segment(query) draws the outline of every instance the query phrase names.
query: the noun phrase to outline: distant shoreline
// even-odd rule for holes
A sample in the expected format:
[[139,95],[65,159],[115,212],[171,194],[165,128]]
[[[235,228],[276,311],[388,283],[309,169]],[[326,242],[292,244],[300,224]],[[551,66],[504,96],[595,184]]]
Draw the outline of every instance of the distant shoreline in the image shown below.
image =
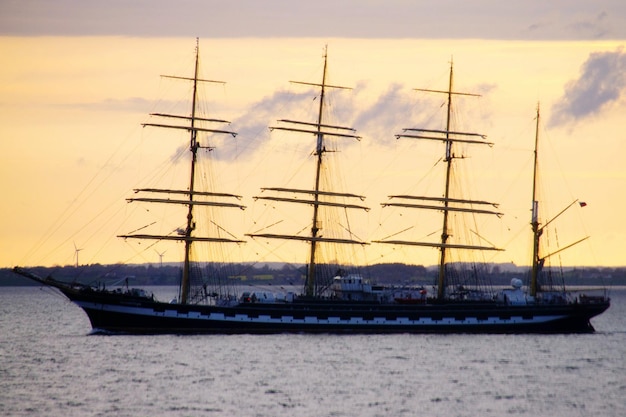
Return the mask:
[[[178,285],[181,269],[178,264],[157,265],[153,264],[118,265],[106,265],[95,264],[80,266],[31,267],[27,269],[42,277],[52,276],[58,280],[88,284],[100,283],[108,285],[117,285],[121,282],[134,286],[165,286]],[[281,263],[261,263],[259,264],[231,264],[233,270],[237,272],[228,278],[232,284],[277,285],[302,285],[304,281],[304,266]],[[362,275],[376,283],[387,284],[403,284],[429,286],[433,285],[437,267],[428,267],[395,263],[370,265],[359,268]],[[565,267],[561,269],[566,286],[597,286],[601,287],[626,285],[626,267]],[[488,264],[487,279],[494,285],[509,285],[512,278],[518,278],[524,281],[528,274],[528,268],[509,264]],[[38,285],[14,273],[11,268],[0,268],[0,286],[27,286]]]

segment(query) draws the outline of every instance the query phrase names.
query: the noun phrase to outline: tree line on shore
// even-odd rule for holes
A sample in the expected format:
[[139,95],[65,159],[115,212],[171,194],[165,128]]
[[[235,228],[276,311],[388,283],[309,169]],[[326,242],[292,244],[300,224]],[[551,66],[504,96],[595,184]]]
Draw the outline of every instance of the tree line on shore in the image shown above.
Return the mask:
[[[28,270],[42,277],[51,276],[58,280],[69,282],[79,282],[85,284],[104,284],[108,286],[123,285],[143,286],[152,285],[178,285],[182,271],[181,266],[177,264],[166,264],[162,265],[148,264],[125,265],[121,264],[111,265],[92,264],[79,266],[33,267]],[[304,283],[306,268],[302,265],[264,263],[266,264],[229,264],[228,269],[235,272],[230,273],[227,279],[235,284],[252,284],[299,285]],[[436,277],[436,268],[398,263],[391,264],[378,264],[360,267],[358,273],[375,283],[388,284],[433,285]],[[571,267],[562,269],[563,279],[567,285],[626,285],[626,267]],[[513,278],[526,279],[528,275],[528,268],[499,264],[486,265],[482,275],[494,285],[508,285]],[[32,285],[31,281],[14,273],[10,268],[2,268],[0,272],[0,286],[13,286]]]

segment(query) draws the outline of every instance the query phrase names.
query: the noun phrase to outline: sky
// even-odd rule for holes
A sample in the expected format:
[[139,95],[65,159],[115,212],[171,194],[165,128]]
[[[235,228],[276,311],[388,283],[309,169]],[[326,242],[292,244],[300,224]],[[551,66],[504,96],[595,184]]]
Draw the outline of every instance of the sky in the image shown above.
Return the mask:
[[[365,241],[395,235],[404,228],[398,222],[411,216],[405,212],[388,214],[379,207],[391,193],[434,193],[441,180],[429,174],[442,149],[395,138],[406,127],[442,128],[442,98],[418,92],[414,88],[446,89],[452,61],[455,89],[482,95],[457,101],[459,128],[486,134],[493,147],[462,150],[476,183],[462,184],[480,199],[495,200],[505,215],[494,220],[480,220],[480,236],[507,250],[489,256],[489,261],[522,265],[528,261],[530,186],[536,107],[541,106],[542,172],[546,197],[546,220],[577,199],[587,205],[576,204],[554,223],[563,223],[556,238],[563,246],[587,236],[587,240],[562,254],[563,265],[623,266],[626,243],[626,219],[622,214],[626,187],[624,115],[626,108],[626,4],[621,1],[542,1],[508,2],[481,0],[459,1],[248,1],[0,1],[0,184],[4,203],[0,209],[0,267],[74,264],[78,253],[80,263],[150,262],[178,260],[175,247],[159,245],[142,248],[114,236],[164,219],[166,214],[133,211],[125,201],[142,180],[174,182],[174,174],[185,171],[181,162],[171,171],[159,171],[161,164],[175,160],[186,139],[173,140],[142,126],[151,112],[187,111],[183,106],[189,90],[158,75],[191,75],[196,38],[200,38],[202,76],[228,82],[203,89],[209,115],[228,119],[239,134],[235,141],[216,139],[214,178],[242,195],[246,211],[230,220],[237,235],[249,234],[272,216],[252,199],[263,186],[278,186],[308,173],[302,163],[313,144],[268,131],[279,118],[312,118],[316,95],[288,81],[320,82],[324,49],[327,45],[330,83],[354,87],[331,94],[330,122],[355,127],[362,140],[343,144],[337,158],[346,177],[344,187],[367,196],[366,204],[373,208],[354,225]],[[233,255],[235,259],[302,262],[307,254],[295,243],[268,250],[267,244],[254,240]],[[429,265],[436,263],[436,253],[426,248],[419,251],[368,245],[363,254],[366,263],[397,261]],[[416,219],[416,239],[438,233],[430,218]],[[298,218],[297,212],[282,212],[282,216]]]

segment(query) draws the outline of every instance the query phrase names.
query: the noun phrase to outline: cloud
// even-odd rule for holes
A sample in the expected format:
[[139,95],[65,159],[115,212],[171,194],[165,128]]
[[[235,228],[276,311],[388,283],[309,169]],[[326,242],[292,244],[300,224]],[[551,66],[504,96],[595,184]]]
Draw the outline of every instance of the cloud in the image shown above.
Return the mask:
[[619,21],[623,12],[617,4],[598,4],[594,3],[580,4],[554,4],[550,2],[532,18],[532,22],[522,32],[523,38],[534,39],[604,39],[619,38],[623,36],[621,28],[615,29],[616,25],[621,25]]
[[[366,97],[371,93],[367,84],[362,83],[351,92],[342,91],[337,94],[327,94],[327,107],[336,120],[327,123],[355,127],[357,135],[361,136],[369,143],[393,143],[394,134],[400,133],[402,129],[423,122],[424,115],[420,110],[423,106],[411,96],[411,90],[400,84],[389,85],[384,91],[367,102]],[[303,116],[293,111],[293,107],[306,108],[316,113],[319,95],[316,91],[310,90],[302,93],[295,93],[287,91],[279,91],[255,104],[243,115],[232,123],[241,138],[245,138],[245,143],[239,145],[239,156],[247,156],[266,145],[271,139],[268,127],[276,125],[276,118],[315,122],[316,114]],[[356,141],[342,141],[342,149],[352,145]],[[311,141],[311,150],[315,146]]]
[[381,144],[388,143],[387,138],[392,138],[394,134],[400,133],[402,128],[412,127],[410,126],[416,122],[417,113],[415,110],[415,103],[411,100],[409,90],[402,84],[394,83],[387,88],[372,104],[359,111],[355,118],[354,125],[367,136],[368,140]]
[[603,52],[591,53],[581,69],[580,77],[567,83],[564,94],[553,107],[553,114],[549,124],[555,126],[561,125],[596,115],[604,109],[622,98],[626,92],[626,54],[621,47],[613,52]]
[[608,15],[604,10],[594,17],[588,18],[583,18],[572,23],[565,28],[575,33],[581,33],[586,35],[586,37],[593,39],[599,39],[606,38],[610,35],[610,31],[607,26],[608,24]]
[[[349,93],[342,89],[338,94],[327,94],[327,109],[334,118],[326,123],[355,128],[357,134],[367,143],[381,146],[392,145],[396,134],[402,133],[403,129],[412,127],[441,128],[439,108],[446,99],[436,95],[422,94],[418,95],[405,85],[398,83],[389,84],[382,92],[372,92],[367,83],[362,83]],[[271,134],[269,127],[282,125],[276,119],[287,119],[315,123],[317,116],[319,93],[312,89],[302,92],[280,90],[251,105],[241,116],[237,117],[227,129],[237,132],[237,143],[222,135],[212,136],[209,140],[211,145],[216,147],[215,158],[219,160],[247,159],[271,146],[273,152],[290,152],[304,142],[284,140],[280,133]],[[483,84],[477,87],[485,95],[496,87],[492,84]],[[358,142],[343,139],[340,146],[345,149]],[[310,145],[312,153],[315,145],[312,140]]]
[[[529,0],[516,2],[492,0],[440,0],[435,3],[428,0],[399,0],[377,1],[347,0],[319,0],[312,2],[303,2],[279,0],[239,0],[235,2],[216,0],[107,0],[30,0],[10,1],[0,1],[0,34],[17,36],[50,35],[75,36],[117,36],[200,37],[207,38],[230,37],[327,37],[449,39],[453,38],[514,39],[529,37],[533,39],[581,39],[603,37],[608,26],[613,29],[611,36],[619,38],[625,35],[626,29],[623,0]],[[596,16],[595,21],[587,20],[587,16]]]
[[211,138],[211,145],[217,147],[216,158],[220,160],[231,160],[236,157],[245,159],[264,146],[266,142],[270,140],[269,127],[275,125],[277,118],[290,118],[290,109],[303,107],[318,97],[312,90],[296,93],[285,90],[280,90],[251,105],[242,115],[233,120],[228,129],[236,132],[239,139],[237,145],[233,146],[233,141],[222,136]]

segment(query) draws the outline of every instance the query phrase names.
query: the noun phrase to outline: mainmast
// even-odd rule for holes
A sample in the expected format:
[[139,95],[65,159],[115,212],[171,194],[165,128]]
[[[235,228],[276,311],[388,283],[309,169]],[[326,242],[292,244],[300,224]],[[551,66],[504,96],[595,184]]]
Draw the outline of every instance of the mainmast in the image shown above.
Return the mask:
[[419,91],[447,94],[447,105],[446,126],[445,130],[406,128],[403,132],[419,132],[415,134],[400,134],[395,136],[399,138],[407,138],[443,141],[445,145],[445,154],[444,161],[446,165],[443,197],[436,197],[401,195],[388,196],[392,199],[431,201],[436,201],[439,205],[416,204],[404,202],[396,203],[384,203],[383,206],[390,206],[423,209],[438,210],[443,212],[441,241],[438,243],[389,240],[376,241],[382,243],[419,246],[426,246],[439,248],[440,252],[438,274],[438,287],[437,298],[441,301],[445,296],[447,254],[449,249],[488,250],[500,250],[491,246],[484,246],[457,244],[450,244],[449,212],[467,212],[471,213],[501,215],[500,213],[489,210],[473,208],[477,205],[490,205],[497,208],[497,204],[485,201],[460,199],[451,197],[451,183],[453,162],[457,157],[454,152],[454,143],[460,143],[494,145],[485,141],[486,136],[478,133],[461,132],[451,130],[452,103],[453,97],[458,95],[479,97],[479,95],[453,91],[453,63],[450,66],[448,90],[415,89]]
[[368,210],[369,208],[360,205],[331,201],[335,197],[365,199],[358,195],[321,189],[321,175],[323,168],[325,153],[329,151],[325,145],[325,136],[342,137],[360,139],[360,137],[354,134],[355,129],[347,127],[324,124],[323,118],[326,101],[326,92],[328,88],[339,89],[350,89],[346,87],[331,85],[326,83],[327,69],[327,47],[324,52],[324,63],[322,79],[322,83],[314,83],[291,81],[292,83],[319,87],[320,91],[320,98],[317,119],[315,123],[281,119],[279,122],[288,123],[285,127],[270,127],[270,130],[282,130],[286,131],[313,134],[316,138],[316,146],[315,151],[316,163],[314,184],[312,190],[272,187],[274,188],[263,188],[262,191],[283,192],[310,195],[312,199],[298,199],[273,196],[259,196],[254,199],[260,199],[313,205],[312,222],[309,236],[266,234],[250,234],[246,236],[267,238],[286,239],[306,241],[310,244],[305,295],[310,296],[315,296],[317,253],[319,243],[364,244],[364,242],[352,239],[341,239],[322,236],[319,218],[321,206]]
[[191,268],[191,250],[193,242],[229,242],[240,243],[244,241],[222,238],[194,236],[193,232],[197,226],[194,217],[194,206],[206,206],[227,207],[245,209],[240,204],[227,202],[202,200],[197,197],[226,198],[242,199],[241,197],[233,194],[196,191],[195,186],[196,167],[198,160],[198,149],[212,150],[213,148],[201,145],[198,140],[197,132],[202,132],[218,134],[228,134],[236,137],[236,133],[231,131],[198,127],[197,122],[231,123],[225,120],[202,118],[197,116],[198,84],[202,82],[225,84],[221,81],[199,79],[199,42],[196,38],[195,63],[193,78],[174,76],[164,76],[162,77],[184,80],[193,82],[193,87],[191,111],[191,116],[186,116],[158,113],[151,113],[152,116],[164,117],[187,121],[189,125],[173,125],[157,123],[146,123],[142,126],[148,126],[187,130],[190,132],[189,149],[191,156],[189,186],[188,190],[179,190],[148,188],[136,189],[135,193],[159,193],[183,195],[185,199],[156,198],[152,197],[141,197],[126,199],[130,202],[137,201],[156,203],[179,204],[188,206],[186,221],[186,227],[176,235],[159,235],[137,234],[122,235],[119,237],[130,238],[164,240],[184,240],[184,256],[183,271],[180,289],[180,304],[186,304],[189,300]]

